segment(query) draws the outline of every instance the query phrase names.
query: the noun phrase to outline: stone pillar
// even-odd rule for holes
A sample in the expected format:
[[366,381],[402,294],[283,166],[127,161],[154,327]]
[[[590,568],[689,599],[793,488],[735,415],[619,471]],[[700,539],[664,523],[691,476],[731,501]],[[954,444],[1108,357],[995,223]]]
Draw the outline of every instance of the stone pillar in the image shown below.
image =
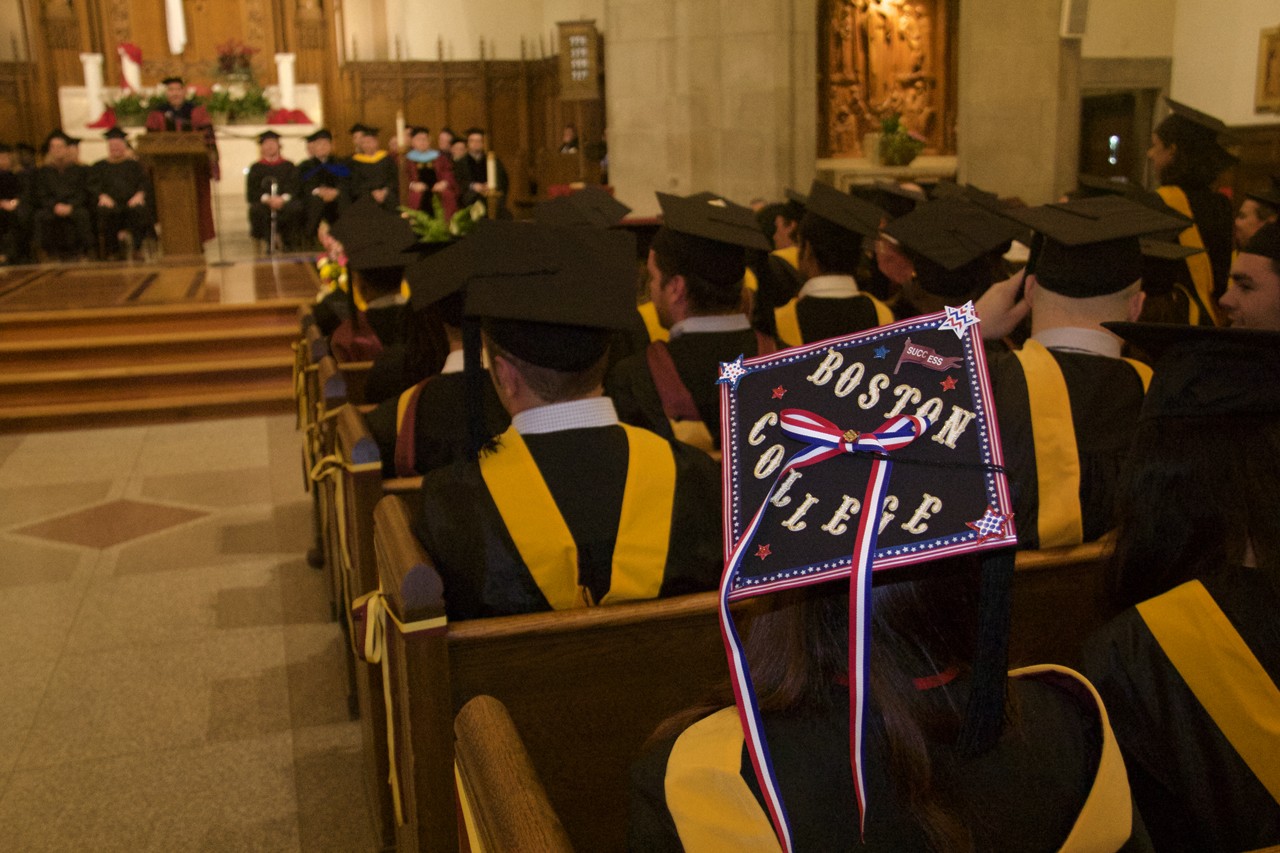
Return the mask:
[[711,189],[745,205],[753,197],[781,199],[785,186],[806,187],[813,175],[816,156],[816,0],[607,0],[604,21],[610,177],[619,197],[642,215],[656,213],[655,190],[682,194]]
[[106,108],[103,99],[103,55],[98,53],[81,53],[79,57],[83,67],[86,96],[86,124],[91,124],[101,117]]
[[277,68],[277,83],[280,96],[280,108],[288,110],[297,109],[295,67],[296,55],[292,53],[276,53],[274,57]]

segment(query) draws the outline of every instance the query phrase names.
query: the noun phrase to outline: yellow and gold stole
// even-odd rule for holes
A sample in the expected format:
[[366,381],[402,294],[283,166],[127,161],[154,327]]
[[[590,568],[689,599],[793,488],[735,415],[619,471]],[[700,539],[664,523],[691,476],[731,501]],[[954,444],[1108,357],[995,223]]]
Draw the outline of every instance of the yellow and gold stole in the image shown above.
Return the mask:
[[657,315],[656,308],[652,302],[646,302],[638,305],[637,309],[644,322],[650,341],[665,341],[669,339],[669,331],[662,327]]
[[628,440],[628,469],[614,551],[610,590],[600,602],[593,601],[590,591],[580,583],[577,546],[533,457],[514,425],[499,438],[499,450],[480,459],[480,472],[525,565],[553,609],[560,610],[657,597],[663,581],[669,545],[676,480],[676,464],[670,445],[662,438],[639,428],[623,425]]
[[[1021,350],[1015,351],[1023,371],[1027,388],[1037,475],[1039,548],[1043,549],[1080,544],[1083,540],[1083,522],[1080,495],[1081,476],[1077,443],[1067,386],[1059,365],[1047,348],[1034,339],[1027,339]],[[1145,391],[1153,373],[1146,364],[1130,359],[1125,359],[1139,375]]]
[[[1190,310],[1189,321],[1191,325],[1200,325],[1205,317],[1204,311],[1213,325],[1222,325],[1217,306],[1213,298],[1214,281],[1211,261],[1205,251],[1185,259],[1193,281],[1194,293],[1187,292]],[[1157,192],[1168,206],[1189,219],[1193,218],[1189,201],[1184,191],[1177,186],[1160,186]],[[1183,247],[1205,249],[1198,226],[1194,222],[1179,235],[1179,242]]]
[[[677,738],[668,760],[664,790],[666,802],[683,846],[688,850],[727,850],[775,853],[781,849],[769,819],[741,775],[744,738],[737,709],[730,706],[694,724]],[[1076,671],[1056,665],[1039,665],[1010,671],[1010,677],[1044,680],[1093,700],[1103,734],[1099,762],[1088,796],[1061,850],[1066,853],[1120,849],[1132,832],[1131,800],[1126,770],[1103,703],[1091,683]]]
[[1201,582],[1192,581],[1138,605],[1137,610],[1168,659],[1228,741],[1275,800],[1280,804],[1280,763],[1275,760],[1276,747],[1280,742],[1280,691]]

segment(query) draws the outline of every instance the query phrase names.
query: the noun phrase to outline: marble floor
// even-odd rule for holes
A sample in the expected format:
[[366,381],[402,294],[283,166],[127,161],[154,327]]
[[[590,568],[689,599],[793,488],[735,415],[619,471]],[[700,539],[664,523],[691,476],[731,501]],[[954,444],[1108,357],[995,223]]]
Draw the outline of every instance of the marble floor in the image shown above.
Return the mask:
[[348,718],[340,629],[330,617],[325,578],[302,559],[310,537],[309,502],[301,483],[298,436],[290,415],[159,426],[0,436],[0,790],[0,849],[28,851],[360,851],[373,849],[373,839],[362,781],[359,725]]

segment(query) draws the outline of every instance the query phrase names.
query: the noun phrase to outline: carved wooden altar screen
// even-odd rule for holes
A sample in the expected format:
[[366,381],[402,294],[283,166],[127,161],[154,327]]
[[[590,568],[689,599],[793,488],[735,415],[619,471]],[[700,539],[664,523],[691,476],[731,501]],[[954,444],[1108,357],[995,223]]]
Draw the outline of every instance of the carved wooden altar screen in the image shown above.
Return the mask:
[[821,157],[861,157],[863,134],[879,131],[881,118],[898,112],[906,126],[926,138],[926,154],[950,154],[955,152],[955,43],[957,2],[945,0],[820,0],[819,103],[820,128],[819,153]]

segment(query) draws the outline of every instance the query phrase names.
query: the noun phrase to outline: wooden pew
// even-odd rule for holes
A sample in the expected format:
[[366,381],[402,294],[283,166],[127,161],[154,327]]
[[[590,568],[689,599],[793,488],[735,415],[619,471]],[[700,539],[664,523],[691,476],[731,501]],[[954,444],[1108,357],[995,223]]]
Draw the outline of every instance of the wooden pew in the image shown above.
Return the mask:
[[548,853],[568,853],[573,849],[563,826],[552,806],[509,713],[501,702],[483,694],[471,700],[460,711],[455,720],[458,787],[470,847],[474,850],[499,851],[544,851]]
[[358,362],[340,362],[339,367],[342,372],[347,385],[348,395],[348,401],[355,405],[362,405],[366,402],[365,391],[369,371],[373,364],[372,360]]
[[392,495],[379,502],[375,516],[375,545],[385,609],[406,628],[387,620],[383,646],[373,651],[388,678],[395,763],[404,821],[397,829],[397,850],[455,851],[458,845],[454,774],[453,716],[470,698],[487,693],[504,702],[523,737],[530,758],[575,848],[594,851],[616,850],[624,846],[630,766],[657,725],[672,714],[705,699],[716,685],[727,680],[727,666],[718,626],[716,593],[587,609],[449,623],[445,620],[442,581],[410,530],[410,510],[401,498]]
[[1055,663],[1079,667],[1081,644],[1092,632],[1118,613],[1105,592],[1106,568],[1114,541],[1107,537],[1096,542],[1056,549],[1018,552],[1015,571],[1009,651],[1011,668],[1038,663]]
[[[294,385],[297,408],[297,428],[303,431],[303,443],[302,450],[305,488],[313,494],[313,545],[307,555],[308,563],[315,568],[323,568],[323,546],[319,506],[308,475],[318,460],[317,412],[323,400],[318,371],[320,361],[330,354],[327,339],[321,335],[308,308],[299,308],[302,337],[294,344]],[[338,393],[336,389],[327,389],[331,395]],[[345,387],[341,393],[345,400]]]
[[340,543],[335,504],[336,498],[333,481],[328,473],[333,462],[336,437],[336,416],[346,404],[346,391],[345,382],[333,358],[326,355],[317,364],[315,374],[318,389],[313,418],[304,436],[304,457],[308,486],[312,493],[314,516],[321,556],[320,566],[325,568],[329,577],[332,618],[338,619],[343,601],[338,593],[340,580],[336,559]]

